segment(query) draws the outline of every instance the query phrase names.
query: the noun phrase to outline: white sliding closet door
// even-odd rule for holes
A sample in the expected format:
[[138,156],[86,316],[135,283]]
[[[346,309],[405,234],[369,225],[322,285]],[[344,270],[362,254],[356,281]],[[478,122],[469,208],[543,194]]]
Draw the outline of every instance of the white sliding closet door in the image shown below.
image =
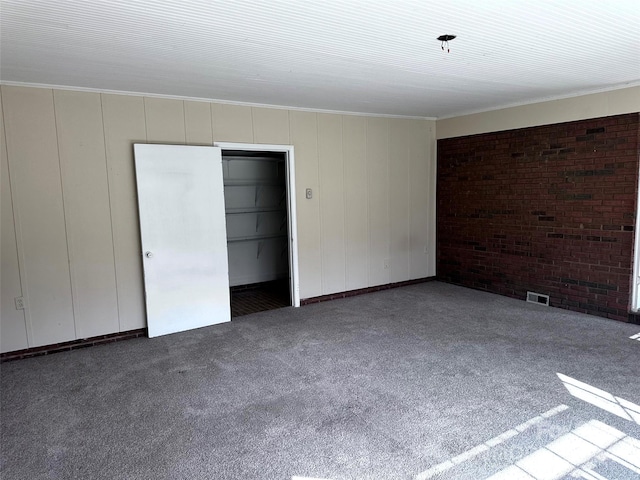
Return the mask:
[[230,302],[221,149],[216,147],[136,144],[134,147],[144,274],[148,334],[152,337],[230,321]]

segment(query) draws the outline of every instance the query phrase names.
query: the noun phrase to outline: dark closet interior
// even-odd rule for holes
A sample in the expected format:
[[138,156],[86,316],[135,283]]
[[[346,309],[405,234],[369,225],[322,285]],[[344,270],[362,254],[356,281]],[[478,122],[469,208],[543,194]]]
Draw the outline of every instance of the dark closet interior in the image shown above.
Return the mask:
[[287,199],[286,154],[277,152],[266,152],[223,150],[223,171],[230,287],[231,291],[231,315],[235,317],[291,305],[289,255],[289,243]]

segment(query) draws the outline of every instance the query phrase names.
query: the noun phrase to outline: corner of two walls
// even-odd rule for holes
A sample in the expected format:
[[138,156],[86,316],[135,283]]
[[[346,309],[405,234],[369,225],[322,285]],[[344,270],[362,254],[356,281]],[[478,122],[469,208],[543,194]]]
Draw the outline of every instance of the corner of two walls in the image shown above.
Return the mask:
[[[2,310],[0,351],[5,352],[145,327],[144,297],[132,144],[138,142],[211,145],[214,141],[295,145],[296,182],[301,298],[305,298],[435,275],[435,121],[329,114],[148,97],[2,85],[1,92],[3,118],[2,141]],[[24,297],[26,310],[15,310],[14,297]],[[305,188],[313,188],[313,200],[304,198]]]

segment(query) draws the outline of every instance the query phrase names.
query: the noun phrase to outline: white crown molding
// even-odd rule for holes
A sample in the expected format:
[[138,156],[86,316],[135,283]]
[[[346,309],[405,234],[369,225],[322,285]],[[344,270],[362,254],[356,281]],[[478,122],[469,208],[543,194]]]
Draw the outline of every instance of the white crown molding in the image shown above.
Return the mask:
[[370,117],[407,119],[436,121],[437,117],[396,115],[389,114],[357,112],[297,107],[291,106],[275,105],[226,100],[183,96],[137,92],[81,87],[9,81],[1,80],[0,85],[34,88],[52,89],[93,93],[122,95],[144,97],[203,102],[261,108],[265,108],[331,114]]
[[569,94],[536,98],[531,100],[506,104],[485,109],[470,110],[459,113],[439,117],[395,115],[391,114],[358,112],[276,105],[196,97],[114,90],[60,85],[7,81],[1,80],[0,85],[34,88],[38,88],[120,95],[192,101],[262,108],[342,115],[385,118],[411,119],[418,120],[436,121],[495,111],[552,101],[560,100],[613,91],[640,86],[640,80],[614,86],[580,91]]
[[532,100],[507,104],[486,109],[469,110],[459,113],[437,117],[437,120],[442,120],[470,115],[484,113],[517,107],[536,104],[546,102],[566,99],[589,95],[608,92],[640,86],[640,80],[614,86],[587,90],[583,90],[569,94],[553,96],[542,97]]

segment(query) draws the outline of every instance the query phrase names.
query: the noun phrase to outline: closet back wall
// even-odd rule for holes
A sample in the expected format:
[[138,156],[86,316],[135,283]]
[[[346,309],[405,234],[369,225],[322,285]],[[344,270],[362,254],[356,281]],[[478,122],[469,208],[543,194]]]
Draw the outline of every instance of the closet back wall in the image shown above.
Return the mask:
[[[1,244],[2,249],[0,350],[4,352],[141,328],[146,326],[132,144],[138,142],[209,145],[215,141],[295,145],[295,153],[301,298],[306,298],[435,275],[435,121],[328,114],[139,96],[107,94],[2,85],[1,90],[3,128],[0,148],[2,189]],[[26,310],[16,310],[13,298],[24,296]],[[313,188],[313,200],[304,199],[305,188]]]

